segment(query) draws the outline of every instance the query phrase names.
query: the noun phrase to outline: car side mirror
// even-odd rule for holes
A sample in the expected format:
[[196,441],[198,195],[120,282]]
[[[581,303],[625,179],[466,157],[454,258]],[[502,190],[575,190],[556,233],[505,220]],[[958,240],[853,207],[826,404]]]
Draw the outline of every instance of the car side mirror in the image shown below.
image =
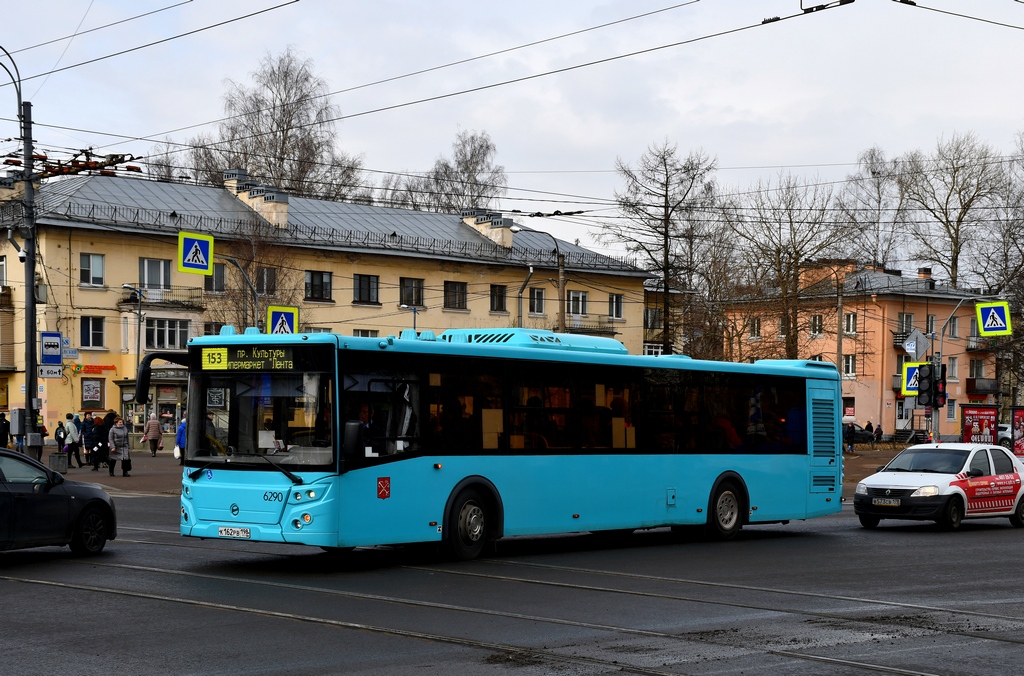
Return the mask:
[[969,471],[968,476],[974,478],[984,476],[984,472],[980,469],[974,468]]
[[58,472],[52,472],[51,474],[50,481],[51,485],[59,485],[65,482],[64,476]]
[[879,465],[881,466],[877,466],[876,471],[877,472],[881,472],[885,469],[885,465]]

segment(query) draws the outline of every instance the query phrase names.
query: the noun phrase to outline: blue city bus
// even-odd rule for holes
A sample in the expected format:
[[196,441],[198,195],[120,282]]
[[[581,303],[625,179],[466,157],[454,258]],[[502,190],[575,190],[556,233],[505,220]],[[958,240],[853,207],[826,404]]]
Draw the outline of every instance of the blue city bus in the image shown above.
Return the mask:
[[714,538],[732,538],[743,525],[783,523],[839,512],[842,476],[839,375],[832,363],[768,359],[749,364],[697,360],[682,356],[636,356],[613,339],[522,329],[447,330],[439,335],[406,331],[399,337],[367,338],[324,333],[269,335],[226,328],[218,335],[190,339],[187,352],[148,354],[140,368],[138,392],[147,393],[152,360],[163,359],[189,366],[186,441],[179,529],[182,536],[313,545],[329,550],[400,543],[443,542],[457,559],[478,557],[486,543],[503,537],[700,525]]

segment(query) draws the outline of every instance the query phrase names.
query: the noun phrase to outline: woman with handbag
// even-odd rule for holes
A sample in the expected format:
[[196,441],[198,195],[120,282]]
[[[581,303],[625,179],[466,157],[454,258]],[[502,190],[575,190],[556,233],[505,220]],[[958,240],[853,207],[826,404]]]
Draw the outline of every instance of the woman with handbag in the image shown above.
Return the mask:
[[143,439],[149,442],[149,446],[153,457],[155,457],[158,449],[162,447],[161,439],[162,435],[162,429],[155,413],[152,413],[144,428]]
[[123,418],[117,415],[108,435],[108,457],[109,475],[114,477],[117,460],[122,460],[122,477],[130,477],[131,462],[129,450],[129,433],[124,424]]

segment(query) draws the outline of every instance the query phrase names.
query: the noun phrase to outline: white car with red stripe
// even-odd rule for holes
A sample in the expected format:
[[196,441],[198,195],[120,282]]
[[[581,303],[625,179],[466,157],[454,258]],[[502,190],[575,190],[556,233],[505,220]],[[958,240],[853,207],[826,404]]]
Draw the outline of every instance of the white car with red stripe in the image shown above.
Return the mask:
[[940,443],[915,445],[904,450],[886,465],[857,485],[854,500],[855,511],[865,528],[876,528],[882,519],[934,520],[949,530],[957,530],[964,518],[1008,517],[1013,527],[1024,527],[1024,463],[1004,447],[981,444]]

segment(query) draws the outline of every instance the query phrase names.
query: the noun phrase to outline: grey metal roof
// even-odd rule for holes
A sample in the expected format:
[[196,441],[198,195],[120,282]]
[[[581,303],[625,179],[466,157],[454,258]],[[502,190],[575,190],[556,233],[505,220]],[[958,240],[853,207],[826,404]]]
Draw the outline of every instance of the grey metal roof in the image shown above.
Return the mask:
[[[514,235],[514,246],[509,249],[498,246],[454,215],[295,197],[289,197],[287,229],[274,231],[275,236],[289,245],[343,251],[366,251],[401,256],[430,256],[451,259],[558,267],[551,235],[524,229]],[[40,224],[92,226],[119,229],[126,226],[145,231],[172,235],[181,230],[226,236],[242,236],[262,219],[226,189],[116,176],[75,176],[42,184],[36,196],[36,219]],[[558,250],[565,256],[566,268],[646,277],[651,276],[628,261],[606,256],[558,239]],[[0,224],[21,220],[20,204],[10,203],[0,208]]]

